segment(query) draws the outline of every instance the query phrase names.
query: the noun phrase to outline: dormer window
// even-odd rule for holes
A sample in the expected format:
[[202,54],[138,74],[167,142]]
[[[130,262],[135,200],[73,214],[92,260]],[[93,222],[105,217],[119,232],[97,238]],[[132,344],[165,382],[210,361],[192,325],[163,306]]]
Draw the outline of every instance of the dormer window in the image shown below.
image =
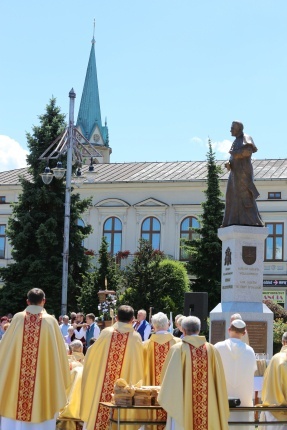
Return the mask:
[[268,199],[281,199],[281,192],[268,192]]

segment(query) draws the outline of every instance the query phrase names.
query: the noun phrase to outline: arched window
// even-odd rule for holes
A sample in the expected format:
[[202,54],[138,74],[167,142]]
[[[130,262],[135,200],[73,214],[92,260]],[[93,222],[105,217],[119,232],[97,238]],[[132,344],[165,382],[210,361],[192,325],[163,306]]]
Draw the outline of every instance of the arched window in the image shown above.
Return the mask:
[[117,252],[121,251],[122,245],[122,224],[121,220],[115,217],[110,217],[105,221],[103,229],[103,236],[105,236],[107,240],[109,246],[108,247],[108,252],[114,256]]
[[152,245],[153,249],[160,249],[160,239],[161,227],[160,223],[157,218],[153,217],[148,217],[143,221],[141,229],[141,238],[147,240]]
[[[180,239],[185,239],[190,240],[198,238],[198,234],[195,233],[191,231],[191,228],[197,228],[201,227],[199,221],[194,217],[190,216],[183,219],[180,226]],[[180,248],[180,260],[186,261],[190,259],[190,258],[186,251],[181,247]],[[180,241],[180,246],[182,246],[182,241]]]

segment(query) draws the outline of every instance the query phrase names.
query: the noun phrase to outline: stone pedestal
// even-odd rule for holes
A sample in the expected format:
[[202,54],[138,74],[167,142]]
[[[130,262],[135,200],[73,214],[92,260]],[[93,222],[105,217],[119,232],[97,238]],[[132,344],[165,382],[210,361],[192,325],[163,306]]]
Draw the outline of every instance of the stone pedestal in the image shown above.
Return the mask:
[[273,313],[262,302],[263,296],[264,242],[268,234],[268,229],[264,227],[231,226],[218,230],[218,235],[222,242],[222,270],[221,293],[221,303],[216,306],[210,313],[211,328],[210,333],[210,337],[212,340],[212,321],[225,321],[225,338],[228,338],[228,330],[231,315],[235,313],[240,313],[244,321],[249,322],[253,328],[257,325],[258,333],[264,325],[263,335],[267,327],[266,339],[260,335],[261,339],[253,340],[253,346],[256,352],[264,352],[272,356],[273,350]]

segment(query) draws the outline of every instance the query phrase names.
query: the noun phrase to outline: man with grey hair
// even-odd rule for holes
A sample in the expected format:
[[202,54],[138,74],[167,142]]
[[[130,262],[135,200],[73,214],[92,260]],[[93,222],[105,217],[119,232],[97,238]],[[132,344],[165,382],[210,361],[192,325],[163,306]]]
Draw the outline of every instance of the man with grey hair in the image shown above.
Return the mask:
[[161,389],[158,398],[159,403],[168,413],[166,430],[188,430],[194,428],[201,428],[207,430],[217,429],[224,430],[228,430],[228,423],[229,407],[223,367],[219,353],[212,345],[207,342],[204,336],[200,336],[199,333],[201,324],[199,319],[194,316],[185,317],[182,323],[183,337],[181,342],[176,343],[169,351],[164,364],[162,372],[162,380]]
[[[263,406],[281,406],[287,404],[287,395],[286,391],[287,383],[287,331],[282,336],[282,347],[279,353],[275,354],[272,358],[264,374],[262,397]],[[286,415],[284,411],[273,412],[265,411],[265,417],[266,421],[271,421],[273,422],[278,421],[278,425],[271,425],[272,430],[282,430],[287,428],[285,423],[280,425],[280,421],[286,420]],[[267,430],[270,426],[265,426]],[[264,426],[260,428],[264,430]]]
[[84,359],[85,357],[83,353],[83,345],[81,341],[76,339],[69,344],[69,347],[70,353],[73,358],[73,360],[78,361],[82,363],[84,362]]
[[[149,340],[143,342],[144,354],[144,385],[159,386],[164,362],[170,348],[175,344],[182,341],[180,339],[175,337],[170,333],[168,332],[169,322],[167,315],[161,312],[153,315],[151,320],[154,330],[154,331]],[[156,420],[166,420],[166,415],[165,411],[159,410],[153,411],[153,418]]]
[[182,314],[179,314],[175,316],[175,324],[176,328],[173,331],[173,336],[178,337],[180,338],[182,334],[182,333],[179,329],[178,325],[178,321],[180,317],[184,317],[183,316]]
[[146,319],[147,312],[143,309],[140,309],[137,313],[137,320],[133,325],[134,329],[140,334],[143,341],[147,340],[149,338],[151,331],[151,326],[147,320]]
[[175,338],[172,334],[168,332],[169,322],[167,315],[161,312],[153,315],[151,321],[154,328],[154,332],[148,340],[143,342],[144,352],[144,385],[160,385],[160,377],[164,361],[169,350],[175,343],[180,342],[180,338]]
[[[224,369],[228,396],[231,398],[236,398],[241,400],[241,406],[249,407],[253,406],[254,382],[254,374],[257,369],[256,359],[254,351],[251,347],[242,341],[242,339],[246,331],[246,323],[241,319],[236,319],[232,321],[228,330],[229,334],[229,339],[219,342],[214,345],[221,357]],[[253,412],[232,412],[230,415],[230,421],[251,421]],[[254,426],[245,426],[246,430],[254,428]],[[237,428],[237,426],[229,426],[230,429]]]
[[63,336],[64,337],[68,335],[68,329],[70,326],[69,322],[69,318],[68,315],[64,315],[62,318],[62,324],[59,325],[60,329]]
[[201,322],[200,319],[194,316],[190,316],[192,317],[186,317],[182,319],[181,325],[183,332],[184,336],[188,336],[187,335],[191,336],[198,335],[200,331],[201,326]]
[[282,336],[282,345],[285,346],[287,345],[287,332],[284,332]]

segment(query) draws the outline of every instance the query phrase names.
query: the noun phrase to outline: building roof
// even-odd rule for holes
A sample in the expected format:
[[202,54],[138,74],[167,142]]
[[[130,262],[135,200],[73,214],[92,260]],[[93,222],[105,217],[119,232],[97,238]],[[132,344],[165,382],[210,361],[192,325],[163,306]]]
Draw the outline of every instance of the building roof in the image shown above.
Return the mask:
[[[117,183],[156,182],[205,181],[207,178],[207,161],[182,161],[180,162],[145,162],[123,163],[113,163],[99,164],[95,165],[95,181],[98,183]],[[255,180],[287,180],[287,159],[267,159],[261,160],[253,160],[254,176]],[[28,181],[31,177],[27,168],[23,168],[4,172],[0,172],[0,185],[14,185],[19,184],[19,176],[24,176]],[[217,164],[222,167],[223,174],[219,177],[223,180],[227,180],[229,174],[224,167],[225,160],[221,161],[217,161]],[[88,171],[88,166],[84,166],[83,171]]]

